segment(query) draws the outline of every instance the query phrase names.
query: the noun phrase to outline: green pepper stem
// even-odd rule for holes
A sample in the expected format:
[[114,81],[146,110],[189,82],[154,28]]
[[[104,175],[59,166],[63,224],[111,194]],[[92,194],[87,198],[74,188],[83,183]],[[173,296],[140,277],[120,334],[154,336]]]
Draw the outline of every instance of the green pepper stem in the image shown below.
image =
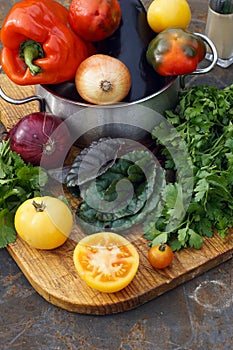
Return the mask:
[[28,67],[32,75],[34,76],[42,71],[41,67],[37,65],[33,64],[33,61],[38,58],[43,58],[44,54],[43,49],[41,44],[33,40],[27,40],[23,42],[20,45],[19,57],[23,59]]

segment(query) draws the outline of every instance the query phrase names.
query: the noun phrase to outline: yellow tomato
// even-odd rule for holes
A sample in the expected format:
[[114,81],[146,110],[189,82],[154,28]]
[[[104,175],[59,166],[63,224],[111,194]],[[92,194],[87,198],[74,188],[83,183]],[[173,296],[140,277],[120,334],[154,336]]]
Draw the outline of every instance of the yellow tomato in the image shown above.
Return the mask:
[[158,33],[168,28],[175,27],[183,28],[183,29],[187,28],[190,23],[191,19],[191,11],[189,6],[186,0],[154,0],[149,6],[147,13],[147,20],[149,25],[154,32]]
[[118,234],[110,232],[100,232],[85,237],[78,243],[74,251],[73,258],[76,269],[81,278],[85,281],[87,285],[102,292],[111,293],[116,292],[126,287],[133,279],[138,269],[139,263],[139,255],[135,247],[124,237]]
[[29,199],[22,203],[18,208],[15,215],[15,228],[19,236],[31,246],[38,249],[43,249],[47,250],[56,248],[62,245],[67,239],[71,232],[73,224],[73,217],[71,212],[67,205],[64,202],[57,198],[48,196],[36,197],[32,199]]

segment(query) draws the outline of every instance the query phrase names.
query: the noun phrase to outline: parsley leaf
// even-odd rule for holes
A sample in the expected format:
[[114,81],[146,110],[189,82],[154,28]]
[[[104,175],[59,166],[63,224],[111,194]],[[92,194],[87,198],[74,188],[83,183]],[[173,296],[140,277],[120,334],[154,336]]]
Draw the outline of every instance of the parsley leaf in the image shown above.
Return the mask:
[[200,249],[202,246],[203,242],[203,238],[197,233],[193,230],[189,228],[188,230],[189,240],[189,246],[192,247],[197,248],[195,249]]

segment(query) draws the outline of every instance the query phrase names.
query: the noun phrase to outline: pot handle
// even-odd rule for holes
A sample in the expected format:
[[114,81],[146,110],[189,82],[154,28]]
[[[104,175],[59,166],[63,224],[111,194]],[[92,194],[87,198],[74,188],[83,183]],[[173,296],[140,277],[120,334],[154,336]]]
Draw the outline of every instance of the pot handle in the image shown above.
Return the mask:
[[[193,72],[190,74],[193,75],[204,74],[210,72],[214,67],[217,62],[218,58],[218,53],[216,48],[212,40],[207,37],[206,35],[200,33],[196,33],[196,32],[192,34],[194,34],[197,36],[201,37],[206,44],[208,45],[212,53],[213,57],[211,64],[204,68],[198,68]],[[184,80],[187,75],[184,75],[180,76],[180,82],[181,88],[184,88],[185,86]],[[188,75],[190,75],[189,73]]]
[[34,95],[32,96],[27,97],[23,99],[14,99],[10,97],[2,90],[1,85],[0,87],[0,97],[3,99],[7,102],[12,104],[19,105],[34,101],[38,101],[39,103],[39,111],[41,112],[45,112],[45,99],[39,96]]
[[213,55],[213,59],[210,65],[204,68],[199,68],[195,70],[192,74],[203,74],[207,73],[212,70],[216,63],[217,63],[218,57],[218,53],[216,48],[212,40],[207,37],[206,35],[199,33],[193,33],[196,35],[202,38],[204,42],[206,42],[211,50],[211,51]]
[[[0,87],[0,97],[6,101],[6,102],[17,105],[23,104],[34,101],[38,101],[39,103],[39,111],[41,112],[45,112],[46,110],[46,104],[45,99],[39,96],[34,95],[23,99],[14,99],[9,96],[2,90],[1,85]],[[0,73],[4,74],[1,63],[0,66]]]

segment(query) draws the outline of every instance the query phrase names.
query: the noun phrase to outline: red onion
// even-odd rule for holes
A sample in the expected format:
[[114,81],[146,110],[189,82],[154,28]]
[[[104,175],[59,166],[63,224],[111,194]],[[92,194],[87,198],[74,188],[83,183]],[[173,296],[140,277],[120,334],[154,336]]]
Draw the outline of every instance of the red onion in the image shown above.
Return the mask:
[[68,151],[67,145],[69,145],[70,135],[69,129],[63,121],[57,116],[43,112],[36,112],[23,117],[9,132],[7,138],[10,138],[10,148],[19,154],[25,162],[29,162],[33,165],[40,165],[46,169],[62,166],[66,155]]

